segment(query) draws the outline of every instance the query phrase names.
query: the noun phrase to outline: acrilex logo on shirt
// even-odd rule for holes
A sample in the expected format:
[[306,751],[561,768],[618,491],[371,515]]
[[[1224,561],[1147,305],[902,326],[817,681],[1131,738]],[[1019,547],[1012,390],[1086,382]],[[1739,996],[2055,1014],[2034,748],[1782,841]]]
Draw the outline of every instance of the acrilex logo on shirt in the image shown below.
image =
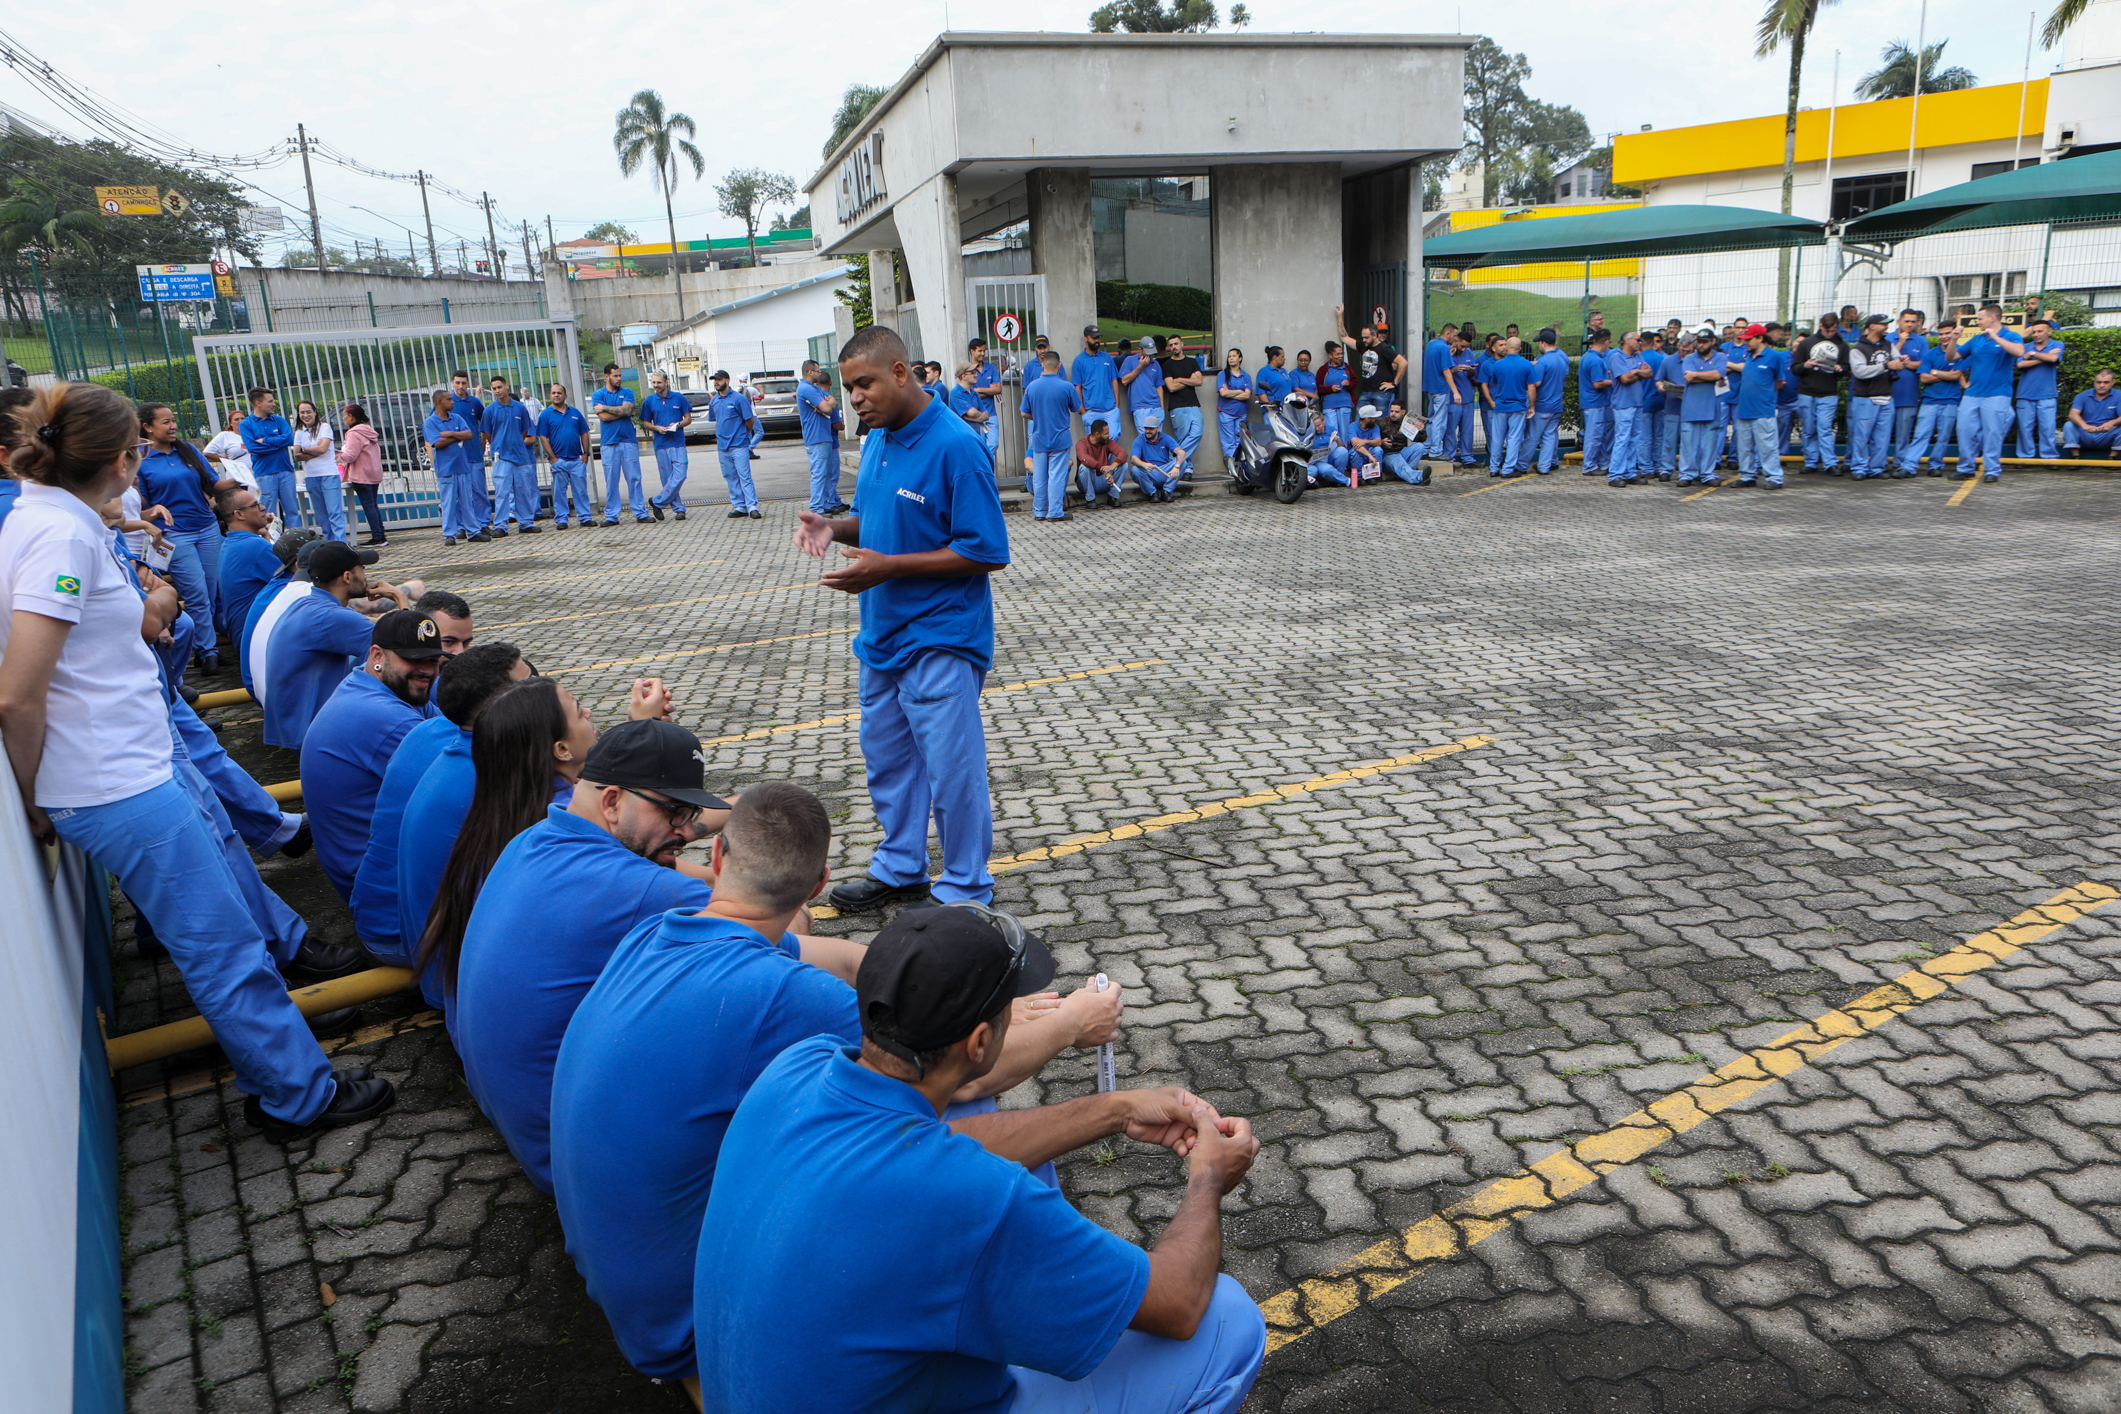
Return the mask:
[[897,495],[913,500],[917,503],[925,505],[925,498],[909,489],[902,487],[897,489]]
[[58,575],[55,580],[54,589],[55,593],[78,597],[81,592],[81,583],[78,577],[70,575]]

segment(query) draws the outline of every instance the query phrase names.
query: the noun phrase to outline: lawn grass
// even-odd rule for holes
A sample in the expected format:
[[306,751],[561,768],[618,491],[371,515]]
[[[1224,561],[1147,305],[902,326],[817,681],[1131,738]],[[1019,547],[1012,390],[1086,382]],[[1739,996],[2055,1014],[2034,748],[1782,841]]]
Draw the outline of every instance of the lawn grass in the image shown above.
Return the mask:
[[[1543,327],[1554,327],[1566,345],[1573,347],[1583,332],[1583,308],[1580,296],[1564,297],[1541,295],[1514,288],[1487,286],[1463,289],[1434,288],[1428,293],[1427,324],[1432,330],[1447,322],[1463,325],[1470,319],[1481,334],[1502,331],[1509,323],[1519,324],[1521,334],[1529,340]],[[1640,301],[1635,295],[1594,294],[1591,308],[1605,312],[1607,328],[1616,333],[1634,327]]]
[[1212,344],[1212,331],[1198,330],[1179,330],[1151,324],[1143,324],[1122,320],[1101,317],[1097,320],[1106,349],[1114,348],[1120,339],[1124,338],[1138,341],[1143,334],[1152,333],[1162,336],[1175,334],[1181,337],[1190,345]]
[[52,363],[48,341],[40,334],[24,337],[10,335],[0,338],[0,346],[4,346],[5,355],[33,374],[52,372]]

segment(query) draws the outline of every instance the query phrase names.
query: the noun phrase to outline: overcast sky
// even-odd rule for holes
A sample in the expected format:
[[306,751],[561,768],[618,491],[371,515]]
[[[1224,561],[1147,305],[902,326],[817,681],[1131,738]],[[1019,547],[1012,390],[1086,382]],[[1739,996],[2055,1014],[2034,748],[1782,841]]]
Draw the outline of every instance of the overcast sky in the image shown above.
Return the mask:
[[[604,218],[619,218],[647,240],[665,239],[663,208],[647,177],[621,178],[610,146],[614,115],[638,88],[652,87],[699,124],[706,181],[682,180],[676,202],[680,239],[741,234],[741,225],[715,214],[711,183],[733,167],[783,170],[799,184],[815,171],[833,110],[847,83],[893,84],[946,24],[945,0],[650,8],[624,19],[581,5],[500,6],[379,0],[348,6],[267,8],[268,24],[224,23],[225,15],[157,0],[98,0],[94,26],[53,5],[12,10],[4,23],[17,40],[78,83],[203,152],[252,153],[293,134],[297,121],[372,167],[404,173],[421,167],[466,192],[492,191],[503,222],[552,219],[562,241]],[[1531,96],[1580,108],[1599,135],[1781,111],[1787,59],[1754,60],[1751,36],[1761,0],[1716,0],[1678,12],[1668,8],[1493,0],[1474,6],[1383,7],[1346,0],[1251,0],[1254,34],[1306,27],[1371,32],[1381,8],[1403,25],[1484,33],[1532,63]],[[1915,40],[1916,4],[1829,4],[1811,40],[1803,90],[1807,105],[1827,104],[1835,49],[1841,52],[1841,102],[1889,40]],[[380,238],[402,254],[408,228],[423,235],[417,188],[319,164],[315,171],[328,244]],[[1931,0],[1927,35],[1950,40],[1944,62],[1969,66],[1983,83],[2017,82],[2023,65],[2028,10],[1964,0]],[[1017,0],[1000,7],[953,0],[949,18],[961,27],[1084,31],[1091,0]],[[83,136],[88,124],[54,106],[11,70],[0,67],[0,101]],[[484,218],[475,208],[433,197],[438,240],[484,239]],[[291,216],[303,211],[301,167],[246,174]],[[2058,56],[2034,52],[2033,75],[2049,72]]]

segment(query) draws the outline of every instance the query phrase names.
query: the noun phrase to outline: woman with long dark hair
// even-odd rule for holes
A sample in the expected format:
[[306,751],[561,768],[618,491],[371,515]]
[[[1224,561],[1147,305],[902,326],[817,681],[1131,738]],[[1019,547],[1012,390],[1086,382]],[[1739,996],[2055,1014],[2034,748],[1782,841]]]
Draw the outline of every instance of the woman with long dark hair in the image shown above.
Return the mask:
[[235,480],[217,478],[198,449],[180,435],[174,411],[165,404],[145,403],[137,407],[138,430],[146,444],[137,479],[144,505],[165,510],[172,554],[167,572],[200,634],[202,668],[212,673],[218,666],[215,630],[220,623],[218,584],[222,532],[212,504],[215,491],[236,487]]
[[364,545],[373,547],[388,544],[379,498],[379,488],[382,474],[379,436],[361,404],[350,402],[342,406],[342,422],[346,430],[337,458],[340,475],[358,496],[370,534]]
[[334,435],[330,423],[322,418],[315,404],[306,399],[298,402],[294,422],[293,456],[309,496],[312,511],[324,539],[343,541],[347,538],[343,484],[334,459]]
[[545,817],[558,783],[577,780],[598,733],[585,708],[553,678],[532,677],[507,688],[479,711],[472,728],[471,759],[477,777],[471,800],[448,857],[419,944],[415,970],[424,975],[430,965],[439,961],[445,1015],[453,1004],[458,961],[464,933],[485,878],[509,842]]

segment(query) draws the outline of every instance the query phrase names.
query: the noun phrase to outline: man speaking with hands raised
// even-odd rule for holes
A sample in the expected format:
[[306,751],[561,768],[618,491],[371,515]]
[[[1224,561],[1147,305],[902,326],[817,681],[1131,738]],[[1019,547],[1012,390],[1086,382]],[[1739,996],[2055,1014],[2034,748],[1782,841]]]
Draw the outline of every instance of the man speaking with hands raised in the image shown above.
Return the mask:
[[861,627],[853,647],[860,664],[861,742],[872,800],[884,836],[864,877],[833,888],[830,903],[853,912],[928,894],[928,818],[934,817],[945,866],[932,891],[942,901],[991,902],[992,813],[979,697],[993,654],[993,611],[988,576],[1008,566],[1009,551],[989,448],[978,434],[936,402],[911,375],[906,346],[890,328],[872,325],[851,338],[838,358],[848,404],[874,434],[865,438],[852,515],[834,521],[804,510],[794,540],[803,553],[823,559],[837,542],[842,560],[821,576],[823,586],[860,596]]

